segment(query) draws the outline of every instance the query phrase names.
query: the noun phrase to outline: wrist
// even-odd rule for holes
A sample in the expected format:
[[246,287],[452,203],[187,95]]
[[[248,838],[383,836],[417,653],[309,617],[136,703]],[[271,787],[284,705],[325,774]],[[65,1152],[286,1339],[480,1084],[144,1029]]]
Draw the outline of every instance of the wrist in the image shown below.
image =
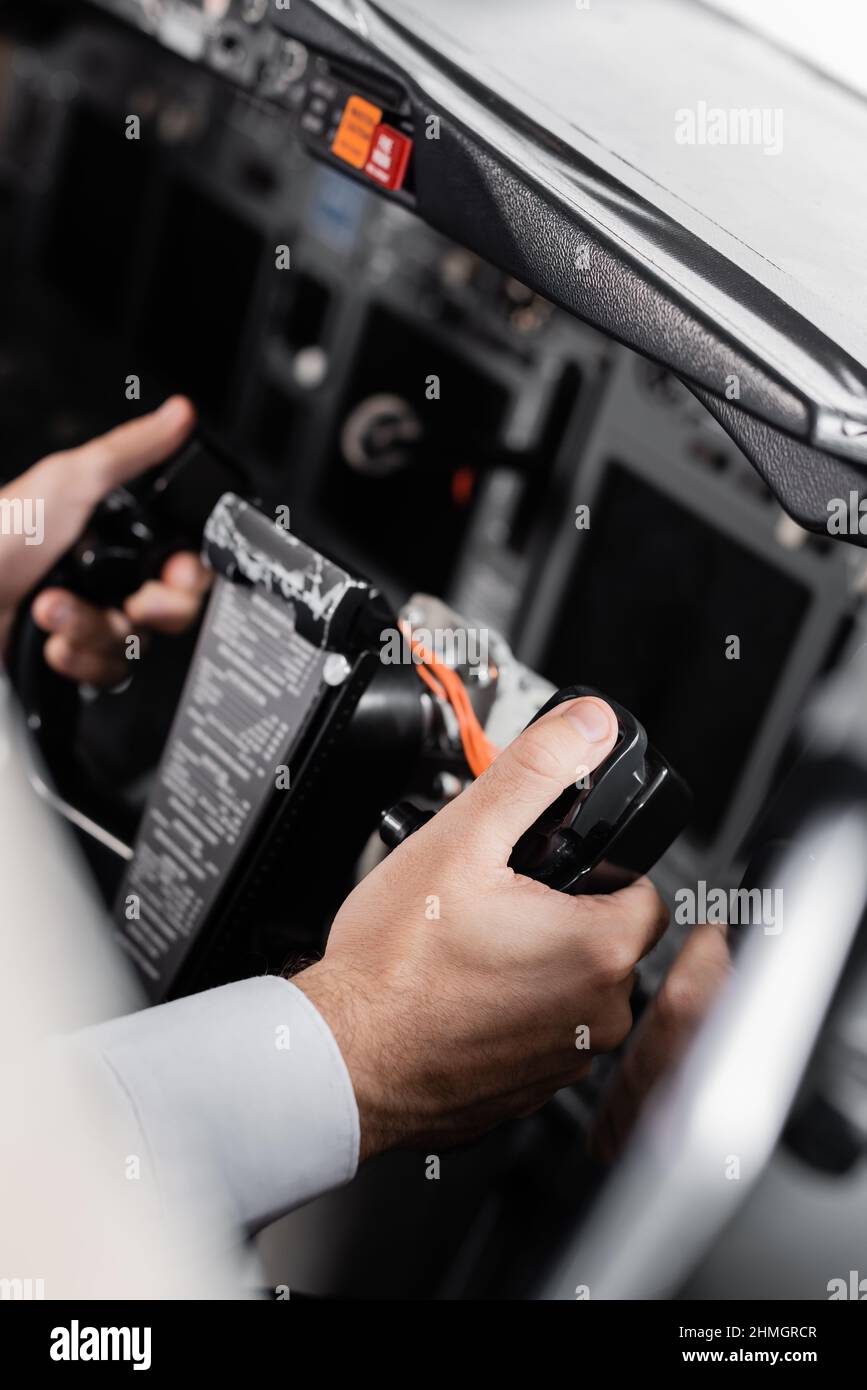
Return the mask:
[[368,983],[323,960],[292,977],[292,983],[304,993],[323,1018],[333,1034],[349,1073],[359,1111],[360,1139],[359,1163],[387,1149],[395,1142],[392,1123],[382,1083],[384,1072],[380,1050],[370,1046],[377,1030],[372,1025],[373,1006]]

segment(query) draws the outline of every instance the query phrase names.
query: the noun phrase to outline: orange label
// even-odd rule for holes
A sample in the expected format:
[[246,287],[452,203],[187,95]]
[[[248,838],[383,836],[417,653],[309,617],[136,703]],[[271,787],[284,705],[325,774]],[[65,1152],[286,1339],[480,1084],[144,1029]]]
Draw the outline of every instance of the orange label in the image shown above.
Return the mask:
[[338,131],[331,148],[333,154],[357,169],[362,169],[367,161],[374,134],[382,118],[382,111],[371,103],[354,94],[347,103]]

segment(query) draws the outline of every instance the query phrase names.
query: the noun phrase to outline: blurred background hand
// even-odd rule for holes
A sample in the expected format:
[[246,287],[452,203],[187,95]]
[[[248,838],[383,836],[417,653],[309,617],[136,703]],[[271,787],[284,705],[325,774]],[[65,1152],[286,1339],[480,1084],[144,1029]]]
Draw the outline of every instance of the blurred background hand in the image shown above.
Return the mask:
[[724,924],[695,925],[660,988],[641,1019],[598,1110],[590,1138],[591,1153],[600,1163],[612,1163],[620,1154],[654,1088],[675,1069],[729,977],[731,962]]
[[[18,606],[78,538],[95,507],[107,494],[172,456],[190,435],[196,420],[194,405],[183,396],[170,397],[159,410],[129,422],[80,447],[45,458],[0,491],[0,504],[39,503],[45,529],[38,545],[24,535],[3,535],[0,544],[0,654],[4,649]],[[127,599],[121,609],[100,609],[61,588],[44,589],[32,604],[35,621],[49,636],[45,646],[45,659],[54,670],[76,681],[104,687],[120,683],[128,672],[123,643],[132,632],[144,638],[150,631],[176,635],[194,623],[211,578],[196,553],[181,552],[168,559],[158,581],[149,581]]]

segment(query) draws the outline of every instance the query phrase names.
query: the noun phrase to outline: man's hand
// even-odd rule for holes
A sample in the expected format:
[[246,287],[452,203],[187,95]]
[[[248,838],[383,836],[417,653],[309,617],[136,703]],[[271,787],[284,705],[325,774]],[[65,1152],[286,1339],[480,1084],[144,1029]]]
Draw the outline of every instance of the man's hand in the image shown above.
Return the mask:
[[[105,495],[176,453],[196,423],[193,405],[183,397],[172,397],[157,411],[123,425],[77,449],[47,457],[0,491],[0,500],[38,503],[44,519],[44,536],[40,544],[28,544],[26,536],[3,536],[0,548],[0,654],[4,648],[18,605],[79,537],[95,507]],[[132,632],[143,636],[147,629],[168,633],[180,633],[196,619],[210,576],[195,554],[185,553],[173,556],[164,567],[160,580],[147,583],[126,601],[122,610],[100,610],[62,589],[45,589],[34,602],[33,614],[37,624],[49,634],[44,657],[55,670],[75,680],[97,685],[118,684],[128,672],[123,643]]]
[[629,1003],[635,965],[665,930],[668,914],[647,879],[608,896],[571,898],[514,873],[507,865],[515,841],[576,777],[577,768],[595,769],[616,743],[616,717],[601,700],[584,698],[554,710],[523,733],[471,787],[393,853],[353,891],[336,917],[324,959],[294,978],[331,1026],[349,1068],[361,1115],[362,1157],[397,1145],[451,1143],[477,1135],[502,1120],[531,1113],[560,1088],[587,1073],[591,1053],[611,1049],[623,1041],[633,1023]]

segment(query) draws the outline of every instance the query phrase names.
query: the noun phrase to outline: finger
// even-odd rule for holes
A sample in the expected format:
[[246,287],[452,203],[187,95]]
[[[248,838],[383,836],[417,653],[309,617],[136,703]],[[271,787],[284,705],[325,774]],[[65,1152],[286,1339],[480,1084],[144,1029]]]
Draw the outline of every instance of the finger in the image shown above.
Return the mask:
[[730,973],[730,959],[723,926],[706,925],[694,929],[636,1030],[633,1040],[599,1108],[591,1139],[591,1152],[601,1160],[609,1163],[618,1155],[650,1094],[682,1058],[701,1023],[713,1006]]
[[669,911],[650,879],[642,877],[629,886],[608,894],[584,897],[574,901],[584,910],[590,909],[600,928],[616,935],[624,951],[624,975],[629,974],[637,962],[650,952],[666,931],[669,920]]
[[127,617],[137,626],[143,626],[167,634],[181,634],[194,623],[200,612],[202,601],[201,594],[176,589],[157,581],[151,581],[146,584],[134,595],[127,600],[124,606]]
[[48,589],[39,594],[33,603],[32,612],[37,625],[47,632],[60,634],[67,638],[71,646],[89,647],[96,652],[117,651],[133,628],[128,618],[118,610],[99,609],[67,591],[60,589]]
[[129,597],[124,606],[126,614],[137,625],[148,626],[160,632],[175,634],[185,631],[198,618],[203,597],[211,586],[213,575],[194,552],[178,552],[167,561],[162,569],[161,580],[147,583],[135,594]]
[[105,434],[77,448],[44,461],[39,467],[53,466],[63,471],[67,482],[73,479],[88,492],[94,503],[114,489],[127,483],[157,464],[164,461],[177,451],[192,431],[196,418],[194,406],[185,396],[172,396],[158,410],[124,423]]
[[464,833],[468,844],[473,842],[488,866],[506,864],[517,840],[559,796],[565,788],[600,765],[614,747],[617,737],[617,718],[602,700],[590,696],[561,705],[533,724],[497,757],[485,773],[436,818],[449,833]]
[[129,676],[130,665],[122,655],[113,655],[73,646],[65,636],[53,633],[45,644],[44,657],[47,663],[52,669],[74,681],[100,687],[118,685]]
[[193,426],[196,412],[184,397],[173,397],[158,411],[128,423],[79,448],[47,457],[1,491],[0,503],[17,524],[4,528],[3,551],[0,561],[0,608],[14,607],[77,539],[97,502],[112,489],[172,455],[181,446]]
[[665,1052],[682,1050],[706,1015],[730,974],[731,962],[724,924],[708,924],[695,927],[691,932],[650,1007],[647,1028],[652,1037],[666,1039]]
[[195,552],[183,551],[171,556],[163,567],[161,577],[164,583],[174,588],[201,596],[207,593],[213,581],[213,571],[206,566]]

